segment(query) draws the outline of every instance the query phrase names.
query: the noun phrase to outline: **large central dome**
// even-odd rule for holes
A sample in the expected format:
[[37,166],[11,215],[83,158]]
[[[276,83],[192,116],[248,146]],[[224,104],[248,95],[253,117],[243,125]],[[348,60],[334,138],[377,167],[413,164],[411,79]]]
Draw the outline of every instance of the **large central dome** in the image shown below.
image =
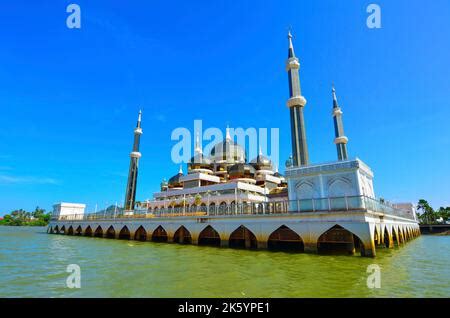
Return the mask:
[[210,159],[215,163],[233,163],[244,162],[246,161],[246,157],[244,148],[234,142],[231,138],[229,133],[229,129],[227,128],[226,136],[225,140],[216,144],[211,150],[210,155]]

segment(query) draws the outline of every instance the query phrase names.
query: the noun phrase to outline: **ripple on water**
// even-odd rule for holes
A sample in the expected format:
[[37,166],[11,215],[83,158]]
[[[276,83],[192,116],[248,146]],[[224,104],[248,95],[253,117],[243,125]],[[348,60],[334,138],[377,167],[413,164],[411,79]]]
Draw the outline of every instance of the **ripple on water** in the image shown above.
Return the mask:
[[[423,236],[396,250],[383,249],[377,250],[377,257],[373,259],[356,256],[329,256],[263,251],[253,251],[172,244],[114,240],[46,234],[44,228],[20,228],[0,227],[0,264],[2,271],[0,278],[0,296],[7,297],[450,297],[450,276],[448,265],[450,258],[450,237],[438,236]],[[81,268],[81,289],[70,289],[66,287],[67,274],[66,269],[69,264],[78,264]],[[381,289],[367,289],[367,267],[372,263],[381,267]]]

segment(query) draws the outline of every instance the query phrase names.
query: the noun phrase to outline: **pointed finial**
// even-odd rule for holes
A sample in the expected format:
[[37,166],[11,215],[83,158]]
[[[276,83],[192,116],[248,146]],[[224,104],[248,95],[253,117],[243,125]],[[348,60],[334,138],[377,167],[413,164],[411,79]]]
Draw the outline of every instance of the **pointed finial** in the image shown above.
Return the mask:
[[141,120],[142,116],[142,112],[140,109],[138,116],[137,124],[136,127],[139,128],[141,127]]
[[259,155],[262,156],[262,149],[260,145],[259,148]]
[[231,137],[229,127],[227,124],[226,133],[226,141],[231,141]]
[[293,37],[291,32],[291,28],[289,26],[288,35],[289,47],[288,54],[288,58],[292,58],[295,57],[295,56],[292,40]]
[[202,152],[202,148],[200,144],[199,132],[197,130],[196,136],[195,153],[197,154],[201,154]]
[[278,173],[278,165],[275,166],[275,171],[273,172]]
[[183,174],[182,164],[181,166],[180,164],[179,173],[179,174]]
[[339,106],[337,101],[336,92],[334,85],[334,83],[332,83],[332,88],[333,104],[333,108],[338,108]]

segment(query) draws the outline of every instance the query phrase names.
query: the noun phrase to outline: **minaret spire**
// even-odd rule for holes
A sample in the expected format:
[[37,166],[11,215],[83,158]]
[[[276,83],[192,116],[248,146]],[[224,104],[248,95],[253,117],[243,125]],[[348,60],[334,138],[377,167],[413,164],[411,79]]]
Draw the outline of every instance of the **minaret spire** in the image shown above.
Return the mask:
[[227,124],[226,133],[226,141],[230,141],[232,140],[231,138],[229,126]]
[[338,160],[348,160],[347,146],[348,138],[345,136],[341,109],[338,104],[336,95],[336,91],[333,84],[332,88],[333,106],[333,112],[332,112],[334,124],[335,133],[335,137],[334,142],[337,148]]
[[139,111],[136,127],[134,130],[134,138],[133,149],[130,155],[130,164],[127,184],[125,200],[124,209],[130,211],[134,210],[135,206],[135,199],[137,186],[138,166],[139,161],[141,154],[139,151],[140,141],[140,137],[142,134],[141,121],[142,115],[142,111]]
[[196,137],[195,150],[194,148],[195,155],[202,154],[202,148],[200,143],[199,132],[197,132]]
[[288,33],[289,48],[288,53],[288,59],[286,63],[286,69],[288,73],[289,85],[289,97],[287,104],[290,110],[291,130],[291,134],[293,158],[293,166],[303,166],[308,165],[309,159],[306,138],[306,131],[305,127],[303,109],[306,104],[306,99],[302,96],[301,92],[299,72],[300,65],[298,59],[295,55],[292,40],[292,35],[290,31]]
[[332,85],[332,89],[333,105],[333,109],[336,108],[340,107],[339,106],[337,101],[336,92],[334,85],[333,83]]
[[294,58],[295,56],[292,40],[293,37],[291,33],[291,31],[289,28],[288,35],[289,45],[288,54],[288,58]]
[[140,128],[141,126],[142,112],[142,110],[140,110],[138,115],[137,128]]

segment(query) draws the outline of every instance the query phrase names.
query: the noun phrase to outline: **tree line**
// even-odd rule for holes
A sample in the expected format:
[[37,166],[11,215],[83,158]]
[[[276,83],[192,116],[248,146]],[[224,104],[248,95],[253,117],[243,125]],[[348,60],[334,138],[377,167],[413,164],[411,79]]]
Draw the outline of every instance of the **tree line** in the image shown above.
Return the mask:
[[421,224],[435,224],[444,223],[449,220],[450,212],[450,207],[441,207],[437,210],[433,209],[426,200],[420,199],[417,205],[418,217]]
[[43,209],[36,207],[34,211],[28,212],[22,209],[12,211],[10,214],[6,214],[0,222],[0,225],[17,226],[45,226],[50,222],[51,212],[46,213],[45,209]]

